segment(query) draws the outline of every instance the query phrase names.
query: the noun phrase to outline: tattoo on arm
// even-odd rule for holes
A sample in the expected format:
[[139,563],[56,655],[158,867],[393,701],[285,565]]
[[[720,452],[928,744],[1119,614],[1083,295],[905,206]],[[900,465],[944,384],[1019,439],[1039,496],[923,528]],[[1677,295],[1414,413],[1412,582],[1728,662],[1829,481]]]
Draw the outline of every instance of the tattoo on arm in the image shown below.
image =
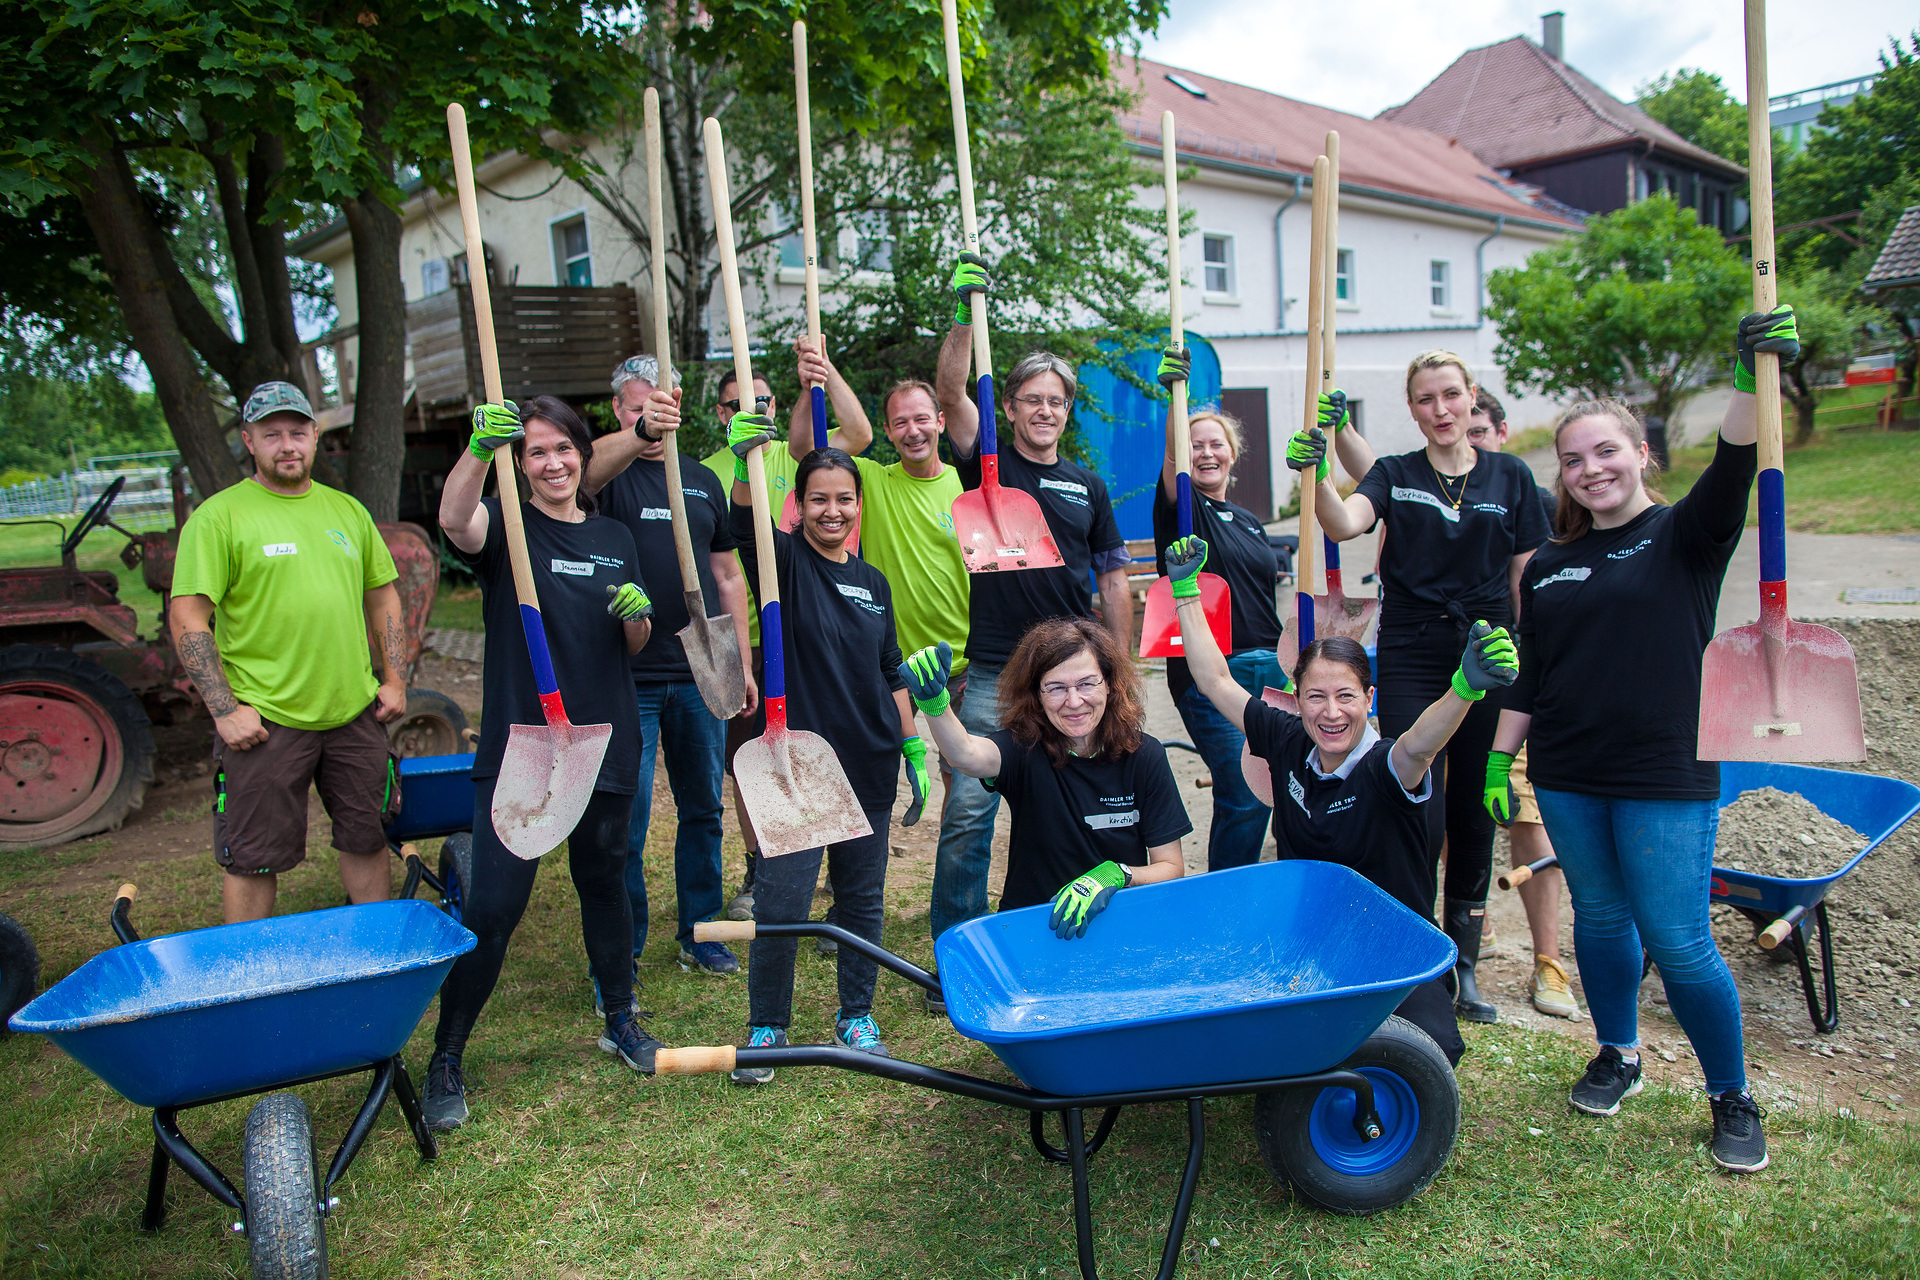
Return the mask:
[[403,670],[406,647],[405,635],[398,614],[390,610],[384,617],[384,639],[383,644],[385,668],[385,674],[388,680],[401,680],[406,676]]
[[184,630],[177,636],[175,647],[183,667],[200,693],[211,715],[217,718],[232,714],[240,706],[224,674],[215,641],[210,631]]

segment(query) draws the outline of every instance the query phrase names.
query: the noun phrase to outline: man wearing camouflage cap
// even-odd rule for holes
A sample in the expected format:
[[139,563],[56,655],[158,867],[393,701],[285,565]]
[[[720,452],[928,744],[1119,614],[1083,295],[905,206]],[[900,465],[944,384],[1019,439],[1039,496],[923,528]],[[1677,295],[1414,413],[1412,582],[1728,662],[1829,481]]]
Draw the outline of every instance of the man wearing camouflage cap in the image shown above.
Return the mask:
[[[216,723],[215,854],[224,870],[223,900],[227,922],[264,918],[273,910],[278,876],[306,858],[308,791],[316,785],[331,820],[343,886],[355,904],[391,897],[384,826],[398,793],[382,723],[401,716],[406,706],[405,639],[395,564],[369,513],[356,499],[310,480],[319,434],[306,396],[290,383],[274,381],[257,386],[242,409],[240,437],[255,464],[252,477],[211,495],[181,527],[169,613],[175,649]],[[383,677],[374,679],[367,637],[370,628],[382,651]]]

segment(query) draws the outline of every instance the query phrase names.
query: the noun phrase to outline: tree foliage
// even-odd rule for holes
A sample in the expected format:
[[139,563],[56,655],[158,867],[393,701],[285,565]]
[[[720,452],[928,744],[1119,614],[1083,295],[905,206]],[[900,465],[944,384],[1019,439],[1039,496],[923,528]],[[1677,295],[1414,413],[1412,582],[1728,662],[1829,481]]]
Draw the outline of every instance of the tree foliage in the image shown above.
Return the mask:
[[[1826,107],[1806,147],[1777,173],[1777,218],[1783,225],[1866,209],[1878,191],[1904,178],[1920,176],[1920,35],[1917,31],[1904,46],[1896,39],[1880,57],[1882,72],[1870,91],[1841,106]],[[1790,265],[1838,269],[1845,263],[1855,246],[1842,237],[1824,229],[1811,229],[1783,235],[1782,256]]]
[[87,378],[47,378],[16,371],[0,377],[0,420],[7,424],[0,437],[0,484],[68,471],[74,460],[84,461],[89,456],[157,451],[169,448],[172,442],[153,393],[133,391],[115,372],[101,372]]
[[1748,122],[1745,107],[1729,93],[1719,76],[1699,69],[1685,68],[1662,75],[1638,87],[1636,106],[1687,140],[1723,158],[1745,166],[1749,155]]
[[1878,309],[1861,303],[1856,286],[1839,274],[1819,267],[1789,273],[1780,280],[1780,300],[1794,307],[1801,352],[1798,360],[1782,368],[1782,392],[1796,410],[1794,445],[1811,442],[1815,429],[1816,387],[1838,380],[1875,330],[1883,326],[1887,318]]

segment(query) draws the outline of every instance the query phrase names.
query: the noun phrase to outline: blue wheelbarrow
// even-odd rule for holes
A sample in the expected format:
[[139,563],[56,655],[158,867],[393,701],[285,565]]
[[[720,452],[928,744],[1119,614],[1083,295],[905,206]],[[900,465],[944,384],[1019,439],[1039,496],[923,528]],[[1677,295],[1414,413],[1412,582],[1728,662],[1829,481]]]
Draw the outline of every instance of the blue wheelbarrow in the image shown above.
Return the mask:
[[[1863,846],[1839,868],[1821,877],[1804,879],[1780,878],[1715,866],[1710,881],[1710,900],[1732,906],[1754,924],[1757,944],[1769,952],[1786,943],[1799,969],[1809,1017],[1818,1033],[1832,1033],[1840,1025],[1830,923],[1825,899],[1833,887],[1920,810],[1920,788],[1901,780],[1861,773],[1794,764],[1722,762],[1719,805],[1722,809],[1748,791],[1766,787],[1800,795],[1825,814],[1868,836]],[[1502,889],[1514,888],[1540,871],[1559,864],[1552,855],[1499,876]],[[1820,969],[1817,979],[1810,959],[1809,932],[1817,926]]]
[[[96,956],[20,1010],[9,1022],[11,1030],[42,1034],[136,1106],[151,1108],[155,1139],[142,1226],[155,1231],[164,1223],[169,1166],[175,1163],[217,1200],[241,1213],[255,1278],[320,1277],[326,1274],[324,1220],[335,1203],[328,1194],[366,1141],[389,1095],[397,1097],[423,1160],[438,1154],[400,1053],[456,958],[476,946],[474,935],[427,902],[401,900],[284,916],[139,940],[128,917],[135,886],[121,886],[110,921],[122,944]],[[186,1109],[266,1093],[246,1124],[244,1193],[185,1138],[176,1119]],[[366,1098],[322,1178],[306,1106],[290,1087],[365,1071],[373,1073]]]
[[[386,830],[389,849],[405,863],[406,875],[400,898],[412,899],[423,882],[440,895],[442,905],[455,922],[463,918],[464,903],[471,885],[473,812],[475,788],[471,775],[473,753],[405,758],[398,761],[403,805]],[[415,847],[414,841],[444,837],[437,873],[427,870]]]
[[[1043,1159],[1071,1167],[1080,1271],[1096,1280],[1087,1171],[1125,1105],[1185,1100],[1190,1136],[1187,1159],[1157,1275],[1173,1276],[1204,1155],[1204,1098],[1254,1093],[1257,1141],[1271,1174],[1326,1210],[1364,1215],[1401,1205],[1431,1183],[1452,1150],[1460,1117],[1458,1087],[1448,1060],[1429,1037],[1392,1013],[1413,988],[1449,970],[1455,948],[1438,930],[1353,871],[1328,863],[1287,860],[1133,888],[1116,896],[1083,938],[1068,942],[1052,935],[1045,904],[975,919],[945,932],[937,942],[938,977],[835,925],[717,922],[695,925],[696,940],[807,936],[832,938],[943,999],[955,1029],[989,1047],[1022,1083],[1014,1085],[831,1045],[752,1049],[723,1046],[660,1050],[655,1062],[659,1074],[690,1074],[753,1067],[833,1066],[1029,1111],[1032,1143]],[[1066,1148],[1048,1141],[1043,1122],[1047,1112],[1060,1114]],[[1084,1112],[1103,1110],[1089,1140]]]

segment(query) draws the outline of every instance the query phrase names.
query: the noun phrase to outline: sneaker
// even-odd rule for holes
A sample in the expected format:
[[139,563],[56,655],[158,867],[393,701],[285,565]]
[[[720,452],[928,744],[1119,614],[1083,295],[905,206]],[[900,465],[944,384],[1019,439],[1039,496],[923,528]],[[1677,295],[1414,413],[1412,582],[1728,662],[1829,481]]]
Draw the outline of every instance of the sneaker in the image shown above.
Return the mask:
[[1531,1002],[1537,1010],[1547,1015],[1570,1019],[1578,1014],[1578,1008],[1571,991],[1568,973],[1556,958],[1537,953],[1534,971],[1528,985]]
[[1713,1119],[1712,1159],[1720,1168],[1737,1173],[1752,1173],[1765,1169],[1770,1163],[1761,1123],[1764,1113],[1750,1095],[1734,1091],[1710,1099]]
[[930,1015],[938,1017],[947,1017],[947,1008],[943,998],[930,991],[923,991],[923,1001],[926,1012]]
[[470,1115],[464,1096],[464,1080],[460,1055],[437,1050],[431,1057],[427,1069],[426,1090],[422,1105],[424,1125],[431,1132],[449,1132],[462,1126]]
[[[589,977],[593,992],[593,1001],[594,1015],[598,1018],[605,1020],[607,1014],[601,990],[597,978],[589,971]],[[633,960],[633,967],[634,987],[637,992],[639,959],[636,955]],[[630,1000],[629,1009],[633,1007]]]
[[682,947],[678,958],[683,971],[704,973],[711,975],[736,975],[740,968],[737,958],[725,944],[711,941],[696,941]]
[[1573,1086],[1569,1096],[1570,1104],[1584,1113],[1601,1116],[1612,1116],[1618,1113],[1621,1101],[1643,1091],[1642,1068],[1640,1062],[1627,1063],[1618,1049],[1612,1046],[1603,1046],[1597,1056],[1590,1062],[1582,1079]]
[[1497,946],[1498,941],[1496,929],[1489,911],[1483,922],[1481,949],[1486,950]]
[[734,897],[729,902],[724,913],[727,919],[738,921],[752,921],[754,917],[754,897],[751,881],[745,881]]
[[[785,1029],[766,1026],[756,1026],[751,1028],[746,1048],[785,1047],[788,1042]],[[729,1076],[736,1085],[763,1085],[773,1082],[776,1069],[769,1067],[736,1067]]]
[[846,1047],[881,1057],[891,1056],[880,1036],[874,1018],[869,1014],[850,1019],[841,1018],[836,1021],[835,1038],[836,1042]]
[[667,1046],[644,1029],[634,1012],[629,1010],[608,1020],[607,1028],[597,1044],[603,1052],[615,1055],[632,1070],[649,1075],[654,1073],[656,1051]]

